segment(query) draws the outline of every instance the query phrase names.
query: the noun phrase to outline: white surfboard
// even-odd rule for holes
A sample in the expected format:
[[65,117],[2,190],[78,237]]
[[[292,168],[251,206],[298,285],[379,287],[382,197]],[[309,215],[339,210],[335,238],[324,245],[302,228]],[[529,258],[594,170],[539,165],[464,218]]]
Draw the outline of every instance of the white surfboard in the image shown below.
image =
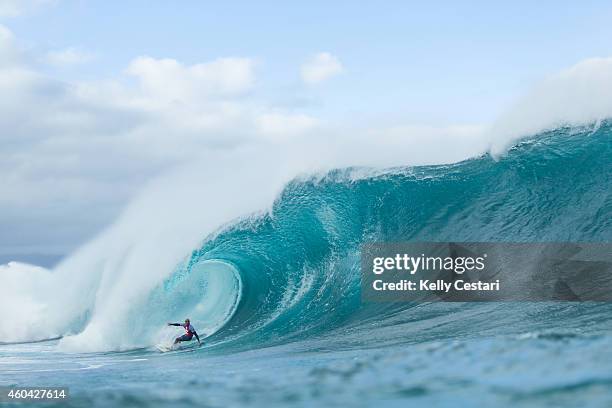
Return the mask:
[[157,350],[163,353],[173,351],[177,351],[195,349],[201,346],[198,342],[194,341],[190,342],[183,342],[175,344],[159,344],[155,345]]

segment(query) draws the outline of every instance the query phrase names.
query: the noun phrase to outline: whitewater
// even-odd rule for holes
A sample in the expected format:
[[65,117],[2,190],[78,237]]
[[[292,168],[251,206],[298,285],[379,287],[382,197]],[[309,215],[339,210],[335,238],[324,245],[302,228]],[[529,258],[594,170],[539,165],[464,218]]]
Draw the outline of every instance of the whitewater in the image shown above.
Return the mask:
[[[360,245],[367,242],[421,241],[482,242],[610,242],[612,238],[612,124],[608,119],[610,98],[604,94],[592,108],[580,104],[593,98],[584,81],[574,88],[575,78],[593,78],[593,90],[610,81],[610,69],[600,71],[601,62],[586,61],[533,91],[525,114],[524,102],[477,136],[483,143],[481,152],[461,152],[463,159],[430,156],[428,165],[406,166],[406,149],[398,149],[399,140],[298,141],[291,149],[253,146],[225,154],[209,154],[150,183],[110,227],[51,270],[12,262],[0,268],[0,385],[68,385],[73,395],[67,406],[162,405],[192,406],[263,405],[363,405],[380,400],[402,407],[408,400],[421,405],[456,406],[457,400],[478,394],[482,406],[574,406],[578,395],[587,407],[610,406],[612,397],[612,305],[605,303],[363,303],[360,298]],[[164,324],[189,317],[205,339],[203,348],[159,354],[153,346],[177,334]],[[567,107],[550,106],[549,88],[571,95]]]

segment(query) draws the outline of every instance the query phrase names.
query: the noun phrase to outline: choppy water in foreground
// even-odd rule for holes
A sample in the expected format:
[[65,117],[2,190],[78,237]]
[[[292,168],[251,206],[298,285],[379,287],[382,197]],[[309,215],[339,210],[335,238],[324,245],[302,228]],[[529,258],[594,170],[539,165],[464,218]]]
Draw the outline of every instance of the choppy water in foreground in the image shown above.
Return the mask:
[[[69,401],[47,405],[84,407],[133,406],[283,406],[289,404],[312,406],[370,406],[383,403],[389,406],[417,406],[454,407],[458,406],[485,407],[497,406],[512,407],[548,406],[553,407],[612,407],[612,330],[610,323],[596,324],[586,319],[576,326],[567,329],[497,335],[487,330],[487,316],[495,317],[495,307],[483,312],[479,327],[465,327],[454,336],[442,336],[443,326],[451,329],[463,326],[460,319],[482,313],[477,308],[457,313],[456,320],[448,319],[446,305],[435,306],[437,316],[415,329],[411,321],[401,322],[388,326],[373,321],[369,330],[348,328],[327,336],[266,348],[228,353],[202,349],[192,352],[161,353],[145,350],[117,353],[61,354],[56,351],[56,342],[0,347],[0,384],[48,386],[69,385],[71,394]],[[573,314],[566,305],[544,307],[532,308],[533,313]],[[432,332],[425,341],[418,341],[419,331]],[[603,315],[612,312],[608,306],[595,306]],[[510,325],[519,320],[518,316],[505,322]],[[413,314],[419,315],[421,307],[416,307]]]

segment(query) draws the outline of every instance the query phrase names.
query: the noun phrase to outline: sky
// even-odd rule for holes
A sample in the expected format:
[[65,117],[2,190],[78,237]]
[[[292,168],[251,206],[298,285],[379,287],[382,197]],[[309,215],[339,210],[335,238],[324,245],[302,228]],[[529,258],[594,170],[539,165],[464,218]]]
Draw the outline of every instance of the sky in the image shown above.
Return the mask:
[[[604,1],[570,2],[431,2],[265,1],[261,2],[143,1],[0,0],[0,209],[0,263],[16,259],[50,266],[108,225],[143,184],[172,167],[194,159],[194,152],[230,150],[253,144],[290,144],[305,138],[346,138],[348,133],[399,137],[410,130],[435,141],[440,133],[454,137],[494,122],[535,86],[555,74],[590,58],[612,56],[612,4]],[[456,158],[449,152],[444,161]]]

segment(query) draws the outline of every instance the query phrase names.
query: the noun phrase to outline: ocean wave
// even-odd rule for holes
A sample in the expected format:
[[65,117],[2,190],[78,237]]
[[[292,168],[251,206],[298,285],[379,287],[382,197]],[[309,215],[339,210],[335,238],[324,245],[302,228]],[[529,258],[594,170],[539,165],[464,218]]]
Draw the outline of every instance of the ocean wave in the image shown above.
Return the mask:
[[[563,128],[522,142],[513,148],[507,156],[497,161],[486,155],[453,165],[393,169],[364,176],[365,169],[343,169],[308,179],[295,180],[287,185],[269,213],[231,225],[194,251],[187,262],[187,270],[211,258],[229,260],[240,272],[244,285],[243,297],[234,315],[210,340],[250,347],[288,342],[330,332],[352,324],[363,326],[375,321],[377,325],[396,324],[396,316],[415,305],[407,304],[361,305],[359,294],[359,248],[362,243],[374,241],[429,241],[433,240],[511,242],[550,241],[583,241],[606,242],[612,239],[610,225],[611,199],[609,195],[610,153],[612,129],[608,123],[594,128]],[[473,329],[482,318],[482,307],[472,314],[470,306],[447,306],[446,313],[465,314]],[[512,307],[495,310],[501,322]],[[416,315],[426,320],[436,318],[420,312]],[[557,307],[545,306],[546,314]],[[516,323],[515,329],[520,330],[525,324]]]
[[[537,305],[519,310],[508,305],[461,305],[363,304],[360,298],[359,247],[365,242],[381,241],[578,242],[609,242],[612,238],[612,200],[610,196],[612,144],[612,125],[605,121],[592,126],[558,128],[521,141],[500,158],[486,154],[454,164],[380,169],[357,167],[338,169],[314,175],[303,175],[286,183],[280,176],[255,203],[263,203],[276,195],[270,210],[236,218],[245,212],[240,200],[251,201],[240,183],[229,189],[229,197],[209,197],[218,207],[161,189],[157,198],[185,202],[191,213],[217,210],[227,221],[221,228],[212,228],[195,217],[172,229],[151,229],[145,224],[124,228],[124,222],[149,203],[134,204],[111,230],[59,267],[53,274],[60,279],[74,279],[63,297],[40,296],[48,301],[43,316],[53,315],[52,327],[39,322],[39,334],[64,335],[59,346],[67,350],[120,350],[150,345],[169,334],[159,329],[167,321],[188,317],[209,336],[207,344],[216,349],[260,347],[342,334],[357,330],[381,330],[411,322],[414,332],[385,337],[386,342],[421,341],[466,333],[466,327],[487,329],[512,326],[516,333],[539,332],[557,321],[549,312],[554,311],[565,317],[578,307],[594,320],[608,316],[610,311],[588,306],[572,306],[562,312],[557,305]],[[92,257],[92,253],[113,254],[106,258]],[[231,201],[236,211],[222,207]],[[231,186],[235,179],[218,180]],[[277,196],[278,185],[284,186]]]

